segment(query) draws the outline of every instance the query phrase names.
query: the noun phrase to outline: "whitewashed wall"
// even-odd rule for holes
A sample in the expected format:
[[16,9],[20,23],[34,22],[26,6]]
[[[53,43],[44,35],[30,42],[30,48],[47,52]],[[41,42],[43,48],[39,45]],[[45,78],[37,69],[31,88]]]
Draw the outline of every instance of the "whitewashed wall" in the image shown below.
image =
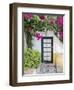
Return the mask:
[[[56,53],[57,52],[58,53],[62,53],[63,51],[63,43],[54,35],[53,31],[48,31],[47,34],[47,36],[52,37],[53,37],[53,52]],[[38,50],[41,52],[41,39],[37,40],[37,39],[38,38],[34,37],[33,42],[33,49]],[[42,36],[45,36],[45,32],[40,32]]]

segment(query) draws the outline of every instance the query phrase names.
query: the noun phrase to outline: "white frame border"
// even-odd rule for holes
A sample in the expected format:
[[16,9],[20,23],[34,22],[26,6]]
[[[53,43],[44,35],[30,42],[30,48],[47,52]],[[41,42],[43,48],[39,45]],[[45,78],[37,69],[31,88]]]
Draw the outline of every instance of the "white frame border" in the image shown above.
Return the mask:
[[[69,69],[70,65],[69,67],[70,63],[69,62],[69,36],[70,38],[69,33],[69,26],[70,28],[69,23],[69,10],[63,10],[55,9],[57,10],[53,9],[48,9],[34,8],[30,8],[24,7],[26,8],[20,7],[18,7],[17,10],[17,16],[18,14],[17,19],[17,43],[18,41],[17,46],[18,44],[17,48],[18,47],[17,51],[18,49],[17,56],[17,82],[32,82],[39,81],[37,82],[42,81],[48,81],[63,80],[69,80],[69,71],[70,73]],[[34,77],[30,76],[22,76],[22,12],[27,12],[32,13],[30,12],[35,13],[48,13],[48,15],[51,11],[52,14],[65,14],[64,27],[64,44],[65,52],[64,50],[65,55],[64,60],[65,60],[65,64],[66,64],[64,68],[65,68],[65,74],[59,75],[59,73],[56,77],[56,75],[49,76],[45,75],[46,76],[42,75],[44,76],[32,76]]]

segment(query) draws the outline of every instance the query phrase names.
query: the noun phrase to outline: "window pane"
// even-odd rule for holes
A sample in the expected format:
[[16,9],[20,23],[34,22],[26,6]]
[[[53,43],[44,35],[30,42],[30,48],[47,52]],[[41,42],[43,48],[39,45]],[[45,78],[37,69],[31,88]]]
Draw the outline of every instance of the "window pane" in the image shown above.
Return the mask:
[[51,48],[45,48],[43,49],[45,53],[46,50],[47,52],[51,52]]
[[43,42],[46,43],[51,43],[51,40],[49,39],[44,39]]
[[49,61],[51,61],[51,57],[44,57],[44,60]]
[[51,47],[51,44],[45,44],[42,46],[47,47]]
[[51,53],[44,53],[44,56],[50,56],[51,58]]

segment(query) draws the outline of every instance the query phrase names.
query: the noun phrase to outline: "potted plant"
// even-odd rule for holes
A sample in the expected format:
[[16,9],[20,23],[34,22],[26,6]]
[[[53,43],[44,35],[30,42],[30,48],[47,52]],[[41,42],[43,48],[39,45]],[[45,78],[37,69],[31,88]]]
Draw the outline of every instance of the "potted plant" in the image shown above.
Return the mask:
[[41,57],[39,52],[35,50],[33,50],[29,48],[27,48],[26,50],[25,48],[24,55],[24,73],[30,74],[34,72],[35,70],[36,69],[37,69],[41,62]]

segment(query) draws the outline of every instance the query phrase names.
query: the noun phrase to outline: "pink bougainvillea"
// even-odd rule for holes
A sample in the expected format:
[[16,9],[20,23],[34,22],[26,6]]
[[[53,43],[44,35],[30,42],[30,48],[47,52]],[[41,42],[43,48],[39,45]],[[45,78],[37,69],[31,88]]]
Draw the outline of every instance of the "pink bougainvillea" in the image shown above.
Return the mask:
[[43,15],[41,15],[38,17],[42,20],[46,19],[45,18],[45,16]]
[[62,27],[63,25],[63,16],[58,16],[56,22],[58,26],[58,27]]
[[40,33],[36,33],[35,36],[37,39],[38,40],[43,38],[43,37]]
[[49,20],[49,24],[52,25],[56,24],[55,23],[55,19],[54,18],[50,18]]
[[54,31],[55,35],[61,40],[63,41],[63,16],[61,15],[55,15],[57,16],[53,15],[55,16],[51,15],[42,15],[44,14],[38,15],[30,13],[25,13],[23,14],[24,22],[24,27],[26,31],[30,33],[30,34],[35,36],[37,39],[38,40],[40,40],[44,37],[40,34],[42,33],[38,33],[41,32],[52,31],[50,30]]
[[33,15],[31,14],[24,14],[24,18],[27,19],[32,19],[33,17]]

